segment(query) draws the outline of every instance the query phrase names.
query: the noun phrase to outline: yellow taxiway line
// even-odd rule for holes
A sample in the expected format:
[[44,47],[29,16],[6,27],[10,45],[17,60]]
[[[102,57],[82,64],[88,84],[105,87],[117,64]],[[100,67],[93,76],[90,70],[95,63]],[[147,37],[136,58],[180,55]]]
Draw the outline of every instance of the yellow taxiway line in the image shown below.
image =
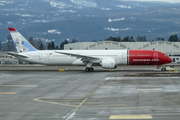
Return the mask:
[[152,116],[150,115],[112,115],[108,118],[111,119],[152,119]]

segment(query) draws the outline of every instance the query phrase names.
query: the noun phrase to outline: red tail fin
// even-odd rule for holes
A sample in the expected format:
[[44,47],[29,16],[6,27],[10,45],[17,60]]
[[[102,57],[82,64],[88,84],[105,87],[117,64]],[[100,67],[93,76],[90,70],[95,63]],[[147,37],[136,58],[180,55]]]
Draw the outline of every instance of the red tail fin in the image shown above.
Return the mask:
[[10,32],[11,31],[18,31],[14,28],[8,28]]

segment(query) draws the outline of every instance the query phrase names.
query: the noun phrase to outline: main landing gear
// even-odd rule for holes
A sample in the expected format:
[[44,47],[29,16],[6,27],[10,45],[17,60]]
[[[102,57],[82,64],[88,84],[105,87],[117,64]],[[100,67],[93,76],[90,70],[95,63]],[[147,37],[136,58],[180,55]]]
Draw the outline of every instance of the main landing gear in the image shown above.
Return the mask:
[[94,70],[95,69],[91,67],[88,67],[84,69],[86,70],[84,71],[89,72],[93,72]]
[[94,68],[92,68],[93,63],[91,61],[89,62],[88,62],[86,66],[88,67],[84,69],[86,70],[84,71],[89,72],[93,72],[94,70]]

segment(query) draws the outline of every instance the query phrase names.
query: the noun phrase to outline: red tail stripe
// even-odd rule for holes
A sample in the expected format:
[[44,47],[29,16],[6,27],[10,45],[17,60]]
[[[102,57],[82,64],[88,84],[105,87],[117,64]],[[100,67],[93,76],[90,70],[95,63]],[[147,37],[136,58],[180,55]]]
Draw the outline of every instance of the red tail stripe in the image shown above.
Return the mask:
[[16,29],[14,28],[8,28],[10,32],[11,31],[16,31]]

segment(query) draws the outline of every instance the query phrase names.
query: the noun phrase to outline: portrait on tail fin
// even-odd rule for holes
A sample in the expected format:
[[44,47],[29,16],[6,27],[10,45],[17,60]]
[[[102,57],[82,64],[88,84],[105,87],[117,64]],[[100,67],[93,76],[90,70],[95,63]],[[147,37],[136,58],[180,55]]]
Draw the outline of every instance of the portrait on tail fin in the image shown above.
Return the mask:
[[15,45],[18,53],[23,52],[37,51],[38,50],[34,48],[21,34],[14,28],[8,28],[9,30]]
[[26,46],[22,45],[26,42],[25,41],[22,37],[17,37],[15,41],[14,41],[16,48],[18,52],[28,52],[29,50]]

